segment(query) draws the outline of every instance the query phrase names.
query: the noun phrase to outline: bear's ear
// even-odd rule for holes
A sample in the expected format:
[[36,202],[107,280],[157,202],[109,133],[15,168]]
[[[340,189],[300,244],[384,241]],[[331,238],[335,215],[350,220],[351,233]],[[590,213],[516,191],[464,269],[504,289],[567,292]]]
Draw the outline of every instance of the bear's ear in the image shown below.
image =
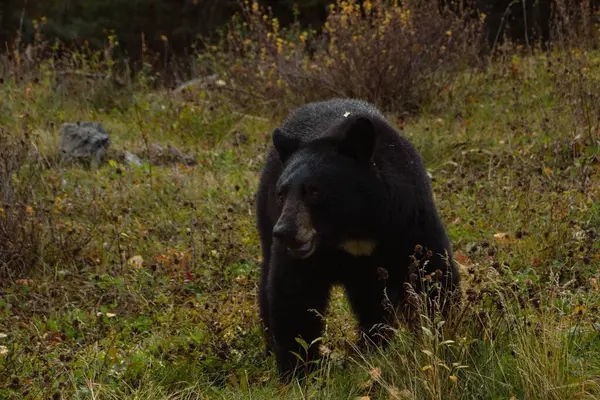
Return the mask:
[[339,151],[344,154],[354,158],[360,161],[366,162],[370,161],[374,150],[376,139],[376,130],[371,119],[362,116],[348,122],[351,124],[344,126],[345,130],[341,132],[342,136],[339,146]]
[[299,139],[285,135],[283,131],[279,128],[275,128],[273,131],[272,136],[273,145],[278,153],[281,161],[283,163],[297,150],[301,143]]

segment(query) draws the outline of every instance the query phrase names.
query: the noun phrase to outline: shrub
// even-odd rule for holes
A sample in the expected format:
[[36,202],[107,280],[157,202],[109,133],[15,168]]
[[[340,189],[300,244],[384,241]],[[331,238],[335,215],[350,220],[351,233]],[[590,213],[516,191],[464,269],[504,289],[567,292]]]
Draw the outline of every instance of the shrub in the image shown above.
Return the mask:
[[224,89],[231,99],[242,105],[260,102],[271,109],[279,105],[296,106],[306,102],[337,96],[355,97],[373,102],[384,109],[411,111],[419,107],[431,76],[438,71],[449,71],[477,58],[482,19],[468,20],[438,7],[438,2],[431,0],[394,1],[338,1],[330,5],[326,22],[320,32],[304,30],[297,23],[285,28],[280,27],[278,21],[260,7],[257,2],[245,3],[241,14],[234,16],[225,38],[206,55],[212,69],[226,77]]

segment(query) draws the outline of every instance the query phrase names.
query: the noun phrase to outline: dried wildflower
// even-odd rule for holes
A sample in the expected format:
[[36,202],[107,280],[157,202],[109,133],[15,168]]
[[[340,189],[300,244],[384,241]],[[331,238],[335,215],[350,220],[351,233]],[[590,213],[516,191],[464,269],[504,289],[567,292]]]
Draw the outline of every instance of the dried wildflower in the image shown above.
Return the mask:
[[377,367],[368,372],[371,378],[372,379],[377,380],[381,379],[381,369],[378,367]]
[[389,276],[388,270],[382,267],[378,267],[377,269],[378,279],[382,280],[386,280],[390,277]]
[[501,311],[504,310],[504,306],[503,302],[499,299],[497,299],[496,302],[496,306],[497,310]]
[[418,279],[418,275],[415,273],[411,273],[409,277],[410,283],[413,287],[416,287],[416,284]]
[[538,332],[539,332],[543,331],[543,327],[541,322],[537,322],[535,327],[535,331]]
[[473,288],[469,287],[466,292],[468,301],[471,302],[475,301],[477,297],[477,293]]

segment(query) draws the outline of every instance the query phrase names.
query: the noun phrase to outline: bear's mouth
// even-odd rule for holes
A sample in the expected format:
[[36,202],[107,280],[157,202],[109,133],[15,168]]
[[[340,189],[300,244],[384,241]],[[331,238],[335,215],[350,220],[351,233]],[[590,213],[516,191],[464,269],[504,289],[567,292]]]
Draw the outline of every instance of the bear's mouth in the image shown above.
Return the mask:
[[288,246],[287,249],[290,254],[294,257],[303,259],[308,257],[313,254],[313,253],[316,248],[316,242],[314,235],[310,240],[292,248]]

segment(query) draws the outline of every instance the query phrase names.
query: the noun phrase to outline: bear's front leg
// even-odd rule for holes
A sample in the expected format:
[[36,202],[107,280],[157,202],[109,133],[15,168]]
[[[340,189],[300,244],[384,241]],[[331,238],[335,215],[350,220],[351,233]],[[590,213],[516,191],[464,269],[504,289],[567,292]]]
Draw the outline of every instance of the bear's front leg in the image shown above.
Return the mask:
[[361,272],[347,277],[343,282],[345,287],[345,291],[353,311],[358,318],[359,326],[359,331],[363,334],[360,343],[362,348],[367,348],[372,344],[379,346],[385,346],[391,332],[389,328],[395,326],[394,304],[398,296],[393,287],[386,287],[387,276],[380,276],[384,274],[388,275],[387,270],[383,271],[365,266]]
[[[270,327],[278,371],[280,378],[287,380],[293,376],[301,375],[313,368],[318,355],[318,342],[305,351],[295,338],[299,337],[309,344],[320,336],[324,327],[323,315],[328,303],[330,287],[328,280],[317,272],[314,261],[294,259],[285,254],[279,254],[279,257],[274,257],[270,270],[269,283],[269,289]],[[302,361],[296,356],[292,352],[296,353],[302,357]]]

